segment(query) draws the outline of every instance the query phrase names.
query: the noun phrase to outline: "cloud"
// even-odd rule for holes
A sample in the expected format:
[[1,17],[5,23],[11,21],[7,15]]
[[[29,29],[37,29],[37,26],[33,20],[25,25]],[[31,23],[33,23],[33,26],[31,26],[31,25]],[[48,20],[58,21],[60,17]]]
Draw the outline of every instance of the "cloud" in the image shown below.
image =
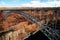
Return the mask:
[[[41,0],[32,0],[28,3],[29,2],[25,3],[21,3],[23,4],[19,3],[18,4],[19,0],[12,0],[15,1],[10,3],[12,4],[8,4],[8,3],[4,1],[0,1],[0,7],[60,7],[60,0],[53,0],[49,1],[47,0],[47,2],[41,2]],[[8,2],[9,2],[9,1],[8,0]]]
[[31,3],[26,3],[21,5],[21,6],[26,7],[60,7],[60,1],[54,0],[55,1],[45,2],[41,2],[34,0],[36,1],[31,1]]

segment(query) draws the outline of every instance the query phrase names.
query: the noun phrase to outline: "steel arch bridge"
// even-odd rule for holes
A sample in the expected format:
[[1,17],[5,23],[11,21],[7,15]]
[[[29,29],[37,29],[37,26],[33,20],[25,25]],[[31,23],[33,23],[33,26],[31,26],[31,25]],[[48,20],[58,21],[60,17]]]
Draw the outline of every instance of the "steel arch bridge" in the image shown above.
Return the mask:
[[[60,29],[59,31],[55,26],[56,22],[57,21],[52,21],[55,22],[55,23],[51,24],[53,23],[48,24],[50,23],[46,21],[46,23],[45,23],[41,25],[40,26],[42,19],[36,18],[38,17],[34,17],[31,15],[29,15],[22,11],[18,10],[9,10],[11,11],[7,10],[9,11],[4,13],[6,13],[4,17],[5,20],[11,13],[16,13],[21,15],[26,19],[30,21],[32,23],[36,23],[37,27],[39,27],[43,29],[39,30],[44,33],[50,40],[59,40],[60,38],[60,34],[59,33]],[[45,20],[49,17],[47,16],[46,16]],[[5,32],[3,31],[1,32],[0,33]],[[55,16],[56,16],[56,15],[55,14]],[[50,26],[51,25],[53,26]]]

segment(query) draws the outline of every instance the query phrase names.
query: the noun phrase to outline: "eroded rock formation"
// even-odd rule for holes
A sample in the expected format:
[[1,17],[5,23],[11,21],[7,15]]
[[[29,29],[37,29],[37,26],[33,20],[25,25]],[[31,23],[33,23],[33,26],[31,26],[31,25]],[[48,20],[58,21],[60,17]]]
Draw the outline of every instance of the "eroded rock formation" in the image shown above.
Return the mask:
[[[24,18],[23,16],[20,15],[20,14],[11,13],[5,20],[2,21],[2,14],[0,14],[1,16],[0,16],[0,22],[2,22],[2,25],[0,24],[0,31],[4,31],[4,30],[15,30],[15,31],[18,31],[18,36],[17,36],[17,39],[14,40],[22,39],[29,35],[28,34],[36,32],[40,30],[40,27],[37,27],[37,25],[35,23],[33,24]],[[37,14],[35,11],[32,11],[32,13],[30,15],[34,16],[34,17],[38,17],[39,19],[41,19],[40,25],[41,25],[45,23],[48,21],[48,22],[57,17],[54,16],[54,11],[53,10],[49,10],[46,12],[44,10],[39,11]],[[27,11],[24,11],[25,13],[27,13],[27,14],[30,13],[31,11],[27,12]],[[58,19],[60,19],[60,15],[57,16]],[[46,17],[48,17],[46,18]],[[19,30],[19,31],[18,30]]]

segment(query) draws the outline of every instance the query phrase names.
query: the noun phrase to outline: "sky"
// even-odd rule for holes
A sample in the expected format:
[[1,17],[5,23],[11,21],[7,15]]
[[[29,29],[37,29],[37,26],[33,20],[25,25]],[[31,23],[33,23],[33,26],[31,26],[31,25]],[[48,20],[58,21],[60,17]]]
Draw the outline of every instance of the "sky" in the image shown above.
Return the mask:
[[60,7],[60,0],[0,0],[0,7]]

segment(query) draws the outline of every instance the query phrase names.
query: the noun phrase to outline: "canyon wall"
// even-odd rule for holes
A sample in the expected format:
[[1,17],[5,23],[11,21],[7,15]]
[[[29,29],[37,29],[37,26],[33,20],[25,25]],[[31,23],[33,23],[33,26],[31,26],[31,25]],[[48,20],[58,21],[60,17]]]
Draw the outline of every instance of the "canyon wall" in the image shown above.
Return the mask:
[[[3,10],[0,12],[0,32],[4,31],[3,32],[6,32],[11,30],[14,30],[14,32],[12,32],[12,33],[10,32],[7,33],[7,35],[5,34],[5,36],[10,35],[8,36],[9,38],[5,40],[13,40],[12,38],[12,33],[14,33],[16,35],[14,36],[14,40],[19,40],[19,37],[21,39],[25,38],[26,36],[28,36],[30,33],[34,33],[35,32],[35,33],[40,30],[42,27],[37,27],[37,25],[35,23],[32,23],[29,20],[26,19],[22,15],[15,13],[14,12],[9,15],[8,15],[6,19],[3,17],[6,16],[6,14],[5,11],[9,11],[9,10]],[[34,17],[34,18],[36,18],[36,19],[40,19],[37,21],[39,23],[40,22],[41,25],[42,25],[48,22],[55,21],[55,20],[60,20],[60,10],[55,10],[55,9],[48,9],[47,11],[46,9],[39,9],[39,10],[34,9],[33,11],[32,9],[26,10],[25,8],[24,10],[20,10],[20,11],[23,11],[25,13]],[[4,37],[4,35],[2,35],[3,37],[2,38]],[[42,20],[40,21],[40,20]],[[6,31],[6,30],[8,30]],[[15,33],[14,32],[15,32]],[[10,34],[11,33],[11,34]],[[18,36],[17,36],[18,35]]]

